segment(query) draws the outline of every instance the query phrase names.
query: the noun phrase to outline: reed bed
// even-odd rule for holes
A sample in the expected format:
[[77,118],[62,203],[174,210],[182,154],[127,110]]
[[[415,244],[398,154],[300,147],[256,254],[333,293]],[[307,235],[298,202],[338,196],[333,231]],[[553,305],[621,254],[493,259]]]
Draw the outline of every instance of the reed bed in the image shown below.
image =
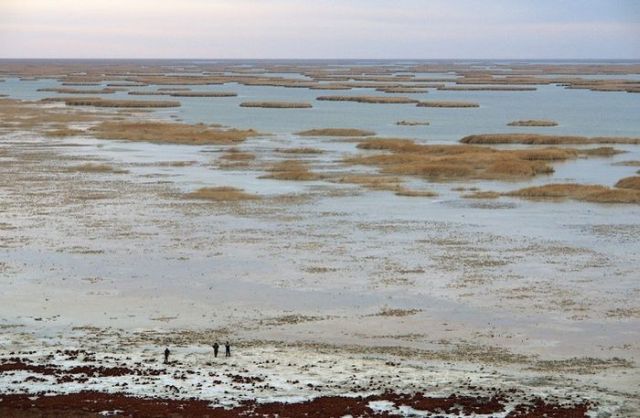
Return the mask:
[[390,88],[376,88],[376,91],[384,92],[385,93],[408,94],[423,94],[428,93],[428,90],[425,88],[399,87],[392,87]]
[[479,104],[474,102],[458,101],[419,101],[416,106],[421,107],[447,108],[475,108],[479,107]]
[[640,138],[622,137],[594,137],[574,136],[554,135],[515,133],[505,133],[503,134],[483,134],[466,136],[460,140],[461,143],[468,144],[514,144],[537,145],[555,145],[570,144],[575,145],[598,144],[640,144]]
[[177,101],[155,101],[133,100],[112,100],[97,98],[66,98],[63,100],[66,106],[87,106],[111,108],[161,108],[178,107],[182,105]]
[[307,163],[297,160],[286,160],[274,164],[268,168],[269,174],[265,175],[259,178],[280,180],[301,181],[311,181],[323,178],[321,175],[311,172]]
[[125,121],[119,122],[107,121],[99,124],[89,130],[97,137],[103,139],[117,139],[124,140],[197,145],[216,144],[231,144],[243,141],[250,137],[258,135],[254,130],[221,129],[202,124],[192,125],[178,123]]
[[112,166],[107,164],[89,163],[78,165],[67,168],[66,171],[72,172],[95,173],[106,173],[121,174],[128,173],[129,170],[117,169]]
[[468,179],[509,180],[525,179],[544,174],[549,174],[554,171],[551,162],[562,161],[575,158],[580,155],[578,150],[571,149],[548,148],[528,150],[500,150],[481,146],[465,145],[428,145],[418,144],[411,140],[399,138],[382,138],[378,139],[365,139],[358,144],[357,149],[368,150],[387,151],[386,153],[369,155],[359,155],[345,159],[344,163],[376,166],[386,175],[409,175],[442,181]]
[[298,147],[296,148],[286,148],[282,149],[280,148],[274,151],[282,153],[287,154],[322,154],[325,152],[322,150],[317,148],[303,147]]
[[516,86],[443,86],[438,88],[438,90],[445,91],[487,91],[508,92],[531,91],[535,91],[538,89],[536,87]]
[[566,183],[560,184],[550,184],[542,186],[532,187],[522,189],[506,193],[507,196],[517,197],[534,200],[543,200],[547,199],[558,200],[568,199],[582,201],[597,203],[632,203],[636,204],[640,203],[640,190],[619,188],[611,188],[600,185],[586,185]]
[[44,130],[43,134],[48,137],[52,137],[57,138],[74,136],[81,135],[86,133],[82,130],[65,127],[64,128],[60,128],[49,130]]
[[235,92],[220,92],[222,91],[214,92],[212,91],[210,92],[186,91],[170,91],[168,96],[175,97],[214,97],[218,98],[223,97],[236,97],[238,94]]
[[314,129],[297,132],[295,134],[299,136],[312,136],[319,137],[323,136],[334,137],[362,137],[375,135],[375,132],[364,130],[352,128],[321,128],[317,129]]
[[640,167],[640,160],[630,160],[626,161],[623,161],[612,164],[612,165],[617,166],[637,167]]
[[513,121],[507,124],[507,126],[524,127],[553,127],[558,126],[558,122],[551,120],[535,120],[521,120]]
[[434,197],[438,196],[438,193],[432,191],[426,190],[416,190],[406,189],[401,187],[399,190],[395,191],[395,195],[399,196],[408,197]]
[[239,107],[256,108],[284,109],[286,109],[312,108],[311,103],[301,102],[294,102],[272,101],[250,101],[248,102],[242,102]]
[[254,200],[261,198],[257,195],[246,193],[244,190],[227,186],[223,186],[221,187],[206,187],[198,189],[196,191],[185,194],[184,197],[188,199],[204,200],[220,202],[232,202]]
[[629,189],[640,190],[640,176],[633,176],[631,177],[627,177],[622,179],[618,181],[615,185],[616,188]]
[[362,103],[373,104],[407,104],[418,103],[418,100],[406,97],[390,96],[320,96],[315,99],[321,101],[345,101]]
[[334,182],[338,183],[355,184],[370,189],[377,190],[398,191],[401,187],[402,179],[396,176],[388,176],[373,174],[366,175],[358,174],[352,174],[339,177],[333,180]]
[[406,120],[403,120],[396,122],[396,125],[401,126],[426,126],[430,125],[430,122],[426,121],[418,121]]
[[64,88],[41,88],[36,91],[41,92],[53,92],[61,94],[114,94],[117,90],[111,88],[95,89],[86,89]]

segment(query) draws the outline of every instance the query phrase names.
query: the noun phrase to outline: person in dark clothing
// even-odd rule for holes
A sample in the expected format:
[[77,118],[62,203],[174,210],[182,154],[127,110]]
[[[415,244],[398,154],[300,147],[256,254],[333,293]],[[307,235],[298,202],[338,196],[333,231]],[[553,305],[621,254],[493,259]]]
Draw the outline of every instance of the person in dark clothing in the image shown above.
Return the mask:
[[170,351],[167,347],[164,351],[164,362],[165,364],[168,363],[168,359],[170,354]]
[[214,352],[214,357],[217,357],[219,348],[219,344],[216,342],[212,345]]
[[225,343],[225,357],[229,357],[231,356],[230,345],[228,341],[226,342]]

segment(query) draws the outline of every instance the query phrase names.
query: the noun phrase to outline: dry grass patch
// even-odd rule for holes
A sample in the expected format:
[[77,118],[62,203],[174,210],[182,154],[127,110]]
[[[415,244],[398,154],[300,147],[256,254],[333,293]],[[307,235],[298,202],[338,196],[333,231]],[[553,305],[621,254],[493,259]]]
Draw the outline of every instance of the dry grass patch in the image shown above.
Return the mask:
[[249,102],[242,102],[239,107],[260,108],[287,109],[292,108],[312,108],[312,105],[310,103],[300,102],[289,102],[267,101],[253,101]]
[[616,188],[616,189],[600,185],[585,185],[567,183],[563,184],[552,184],[541,186],[525,188],[507,193],[504,195],[536,200],[541,200],[550,199],[559,200],[568,199],[598,203],[640,203],[640,190]]
[[160,122],[151,122],[124,121],[120,122],[103,122],[90,130],[95,136],[101,139],[119,139],[124,140],[199,145],[214,144],[228,144],[240,142],[250,137],[258,135],[257,131],[251,130],[223,129],[211,127],[203,124],[191,125],[178,123]]
[[112,166],[107,164],[89,163],[73,166],[67,168],[66,171],[73,172],[96,173],[106,173],[123,174],[128,173],[129,170],[117,169]]
[[286,154],[322,154],[325,152],[322,150],[317,148],[303,147],[297,147],[299,148],[295,148],[277,149],[274,151]]
[[205,200],[222,202],[239,201],[255,200],[259,199],[259,196],[247,193],[240,189],[235,188],[233,187],[223,186],[221,187],[207,187],[201,188],[193,192],[185,194],[185,198],[192,199]]
[[295,134],[299,136],[318,136],[341,137],[359,137],[370,136],[375,135],[375,132],[364,130],[352,128],[320,128],[297,132]]
[[401,126],[427,126],[431,124],[427,121],[418,121],[406,120],[403,120],[396,122],[396,125]]
[[95,89],[85,89],[63,88],[41,88],[36,91],[41,92],[54,92],[62,94],[112,94],[116,92],[116,90],[111,88]]
[[456,101],[421,101],[417,103],[417,107],[424,107],[447,108],[474,108],[479,107],[479,104],[474,102]]
[[557,121],[549,120],[535,120],[521,120],[513,121],[507,124],[507,126],[524,127],[553,127],[558,125]]
[[516,86],[443,86],[438,88],[438,90],[447,91],[505,91],[509,92],[518,91],[534,91],[538,89],[536,87]]
[[388,87],[386,88],[376,88],[376,91],[387,93],[412,94],[421,94],[428,93],[428,90],[426,88],[406,87]]
[[622,179],[618,181],[615,185],[616,188],[629,189],[640,190],[640,176],[633,176],[631,177],[627,177]]
[[374,190],[382,190],[395,191],[400,190],[402,181],[399,177],[393,176],[383,176],[375,174],[366,175],[362,174],[354,174],[352,175],[347,175],[339,177],[333,181],[339,183],[354,184]]
[[167,93],[172,97],[236,97],[238,93],[232,92],[208,92],[186,91],[171,91]]
[[515,133],[483,134],[466,136],[460,140],[461,143],[468,144],[514,144],[537,145],[553,145],[572,144],[576,145],[601,144],[640,144],[640,138],[622,137],[594,137],[574,136],[554,135]]
[[375,104],[410,104],[420,102],[417,100],[406,97],[388,96],[320,96],[315,99],[321,101],[346,101],[362,103]]
[[434,197],[438,196],[438,193],[432,191],[426,190],[416,190],[406,189],[401,187],[400,189],[395,192],[395,195],[399,196],[410,197]]
[[177,101],[155,101],[133,100],[113,100],[97,98],[66,98],[62,101],[68,106],[86,106],[114,108],[159,108],[178,107],[182,105]]
[[575,158],[579,155],[576,150],[551,148],[528,150],[499,150],[481,146],[461,145],[427,145],[419,144],[407,139],[384,138],[380,139],[365,139],[357,145],[358,149],[386,151],[391,153],[353,156],[344,160],[348,164],[371,165],[379,167],[384,174],[399,175],[412,175],[437,180],[483,179],[498,180],[512,180],[532,177],[537,175],[553,173],[553,169],[548,163],[554,161],[562,161]]
[[272,165],[272,166],[267,169],[270,173],[259,178],[280,180],[303,181],[310,181],[322,179],[321,175],[311,172],[307,163],[296,160],[285,160]]

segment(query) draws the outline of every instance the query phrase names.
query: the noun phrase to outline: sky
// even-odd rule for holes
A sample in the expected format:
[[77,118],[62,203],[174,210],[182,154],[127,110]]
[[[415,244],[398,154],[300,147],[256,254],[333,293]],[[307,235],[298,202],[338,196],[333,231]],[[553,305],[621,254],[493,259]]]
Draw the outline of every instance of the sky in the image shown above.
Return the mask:
[[352,58],[399,59],[403,58],[444,59],[450,58],[539,59],[584,59],[595,58],[640,59],[640,0],[0,0],[0,58]]

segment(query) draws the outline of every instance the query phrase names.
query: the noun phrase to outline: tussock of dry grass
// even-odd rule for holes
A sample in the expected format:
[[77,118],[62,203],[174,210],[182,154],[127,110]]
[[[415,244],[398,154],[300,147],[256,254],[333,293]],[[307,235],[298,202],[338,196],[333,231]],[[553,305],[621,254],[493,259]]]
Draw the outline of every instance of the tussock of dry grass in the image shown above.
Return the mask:
[[168,96],[175,97],[236,97],[238,93],[232,92],[212,92],[214,91],[209,92],[187,91],[170,91]]
[[611,147],[597,147],[599,148],[585,149],[578,149],[577,152],[582,155],[588,156],[609,157],[622,153],[627,151],[623,151],[617,150]]
[[536,87],[516,86],[445,86],[437,88],[438,90],[447,91],[508,91],[534,91],[538,89]]
[[434,197],[439,195],[435,192],[426,190],[416,190],[406,189],[401,187],[400,189],[395,192],[395,195],[399,196],[410,197]]
[[599,185],[585,185],[567,183],[563,184],[552,184],[541,186],[525,188],[507,193],[505,195],[535,200],[552,199],[560,200],[565,199],[570,199],[598,203],[640,203],[640,190],[617,188],[611,188]]
[[299,136],[319,136],[342,137],[359,137],[370,136],[375,135],[375,132],[364,130],[352,128],[322,128],[318,129],[313,129],[294,133]]
[[227,150],[227,153],[223,154],[220,158],[225,160],[234,161],[248,161],[256,159],[256,155],[248,152],[243,152],[235,149]]
[[448,108],[474,108],[479,107],[479,104],[474,102],[456,101],[421,101],[417,103],[417,107],[425,107]]
[[631,177],[627,177],[622,179],[618,181],[615,185],[616,188],[629,189],[640,190],[640,176],[633,176]]
[[276,152],[278,152],[286,154],[321,154],[325,152],[321,149],[315,148],[303,147],[299,147],[297,148],[276,149]]
[[63,88],[41,88],[36,91],[43,92],[54,92],[62,94],[113,94],[117,90],[108,88],[100,89],[85,89]]
[[361,174],[353,174],[339,177],[333,181],[338,183],[355,184],[371,189],[378,190],[386,190],[395,191],[400,190],[402,181],[399,177],[393,176],[386,176],[374,174],[365,175]]
[[549,120],[516,120],[518,121],[513,121],[507,124],[507,126],[528,127],[553,127],[558,125],[557,121]]
[[574,136],[552,135],[517,133],[505,133],[503,134],[488,134],[472,135],[464,137],[459,141],[465,144],[515,144],[538,145],[550,145],[573,144],[577,145],[584,144],[640,144],[640,138],[620,137],[594,137]]
[[418,100],[406,97],[384,96],[321,96],[316,98],[316,100],[323,101],[348,101],[361,103],[376,104],[405,104],[418,103]]
[[431,124],[427,121],[414,121],[406,120],[403,120],[396,122],[396,125],[401,126],[427,126]]
[[122,121],[124,122],[103,122],[90,130],[97,137],[103,139],[120,139],[125,140],[198,145],[213,144],[229,144],[243,141],[249,137],[259,134],[255,130],[220,129],[201,124],[196,125],[180,124],[182,123]]
[[239,201],[254,200],[259,199],[259,196],[247,193],[242,190],[232,187],[225,186],[221,187],[207,187],[201,188],[193,192],[185,194],[185,198],[192,199],[205,200],[223,202]]
[[428,93],[428,90],[426,88],[406,87],[389,87],[385,88],[377,88],[376,91],[387,93],[412,94],[421,94]]
[[265,101],[254,101],[250,102],[241,102],[240,107],[259,108],[285,109],[294,108],[312,108],[311,104],[303,102],[287,102]]
[[323,177],[310,171],[308,164],[302,161],[292,160],[286,160],[277,163],[268,168],[269,174],[261,177],[267,179],[287,180],[296,181],[309,181],[321,179]]
[[154,101],[132,100],[112,100],[96,98],[65,98],[64,103],[68,106],[83,106],[106,107],[138,108],[157,108],[178,107],[182,105],[177,101]]
[[128,173],[128,170],[117,169],[107,164],[87,163],[79,165],[70,167],[68,167],[66,171],[74,172],[97,173],[112,173],[119,174]]
[[578,157],[577,150],[550,148],[527,150],[501,150],[478,146],[464,145],[422,145],[407,139],[389,138],[363,140],[357,147],[364,150],[390,151],[390,153],[371,155],[361,155],[345,159],[345,163],[378,166],[384,174],[401,175],[410,175],[424,177],[434,180],[482,179],[506,180],[528,178],[538,175],[552,173],[553,169],[548,163],[552,161],[562,161]]

